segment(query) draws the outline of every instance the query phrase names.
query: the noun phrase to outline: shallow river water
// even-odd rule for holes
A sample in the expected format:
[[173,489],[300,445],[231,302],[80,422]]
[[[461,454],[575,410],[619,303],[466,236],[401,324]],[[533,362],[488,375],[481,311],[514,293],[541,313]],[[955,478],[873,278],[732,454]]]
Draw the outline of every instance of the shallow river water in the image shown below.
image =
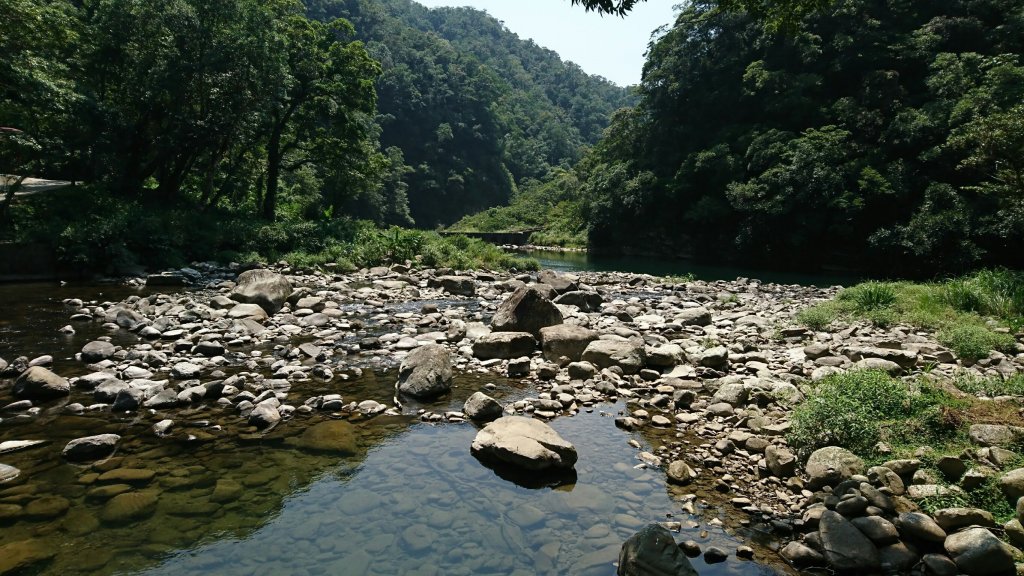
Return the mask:
[[[0,487],[0,547],[47,557],[18,574],[192,574],[485,575],[572,574],[613,575],[620,543],[648,522],[671,521],[682,523],[677,539],[719,546],[730,552],[743,543],[756,548],[755,562],[735,558],[708,566],[699,557],[692,560],[701,575],[790,573],[770,548],[770,538],[741,524],[726,500],[700,484],[682,489],[666,485],[664,471],[642,467],[630,439],[650,451],[660,443],[659,436],[619,430],[612,423],[622,404],[598,404],[592,411],[554,420],[551,425],[580,451],[575,480],[556,487],[527,488],[502,478],[472,457],[469,447],[478,428],[471,424],[430,424],[415,417],[415,409],[460,410],[465,397],[489,383],[496,384],[491,394],[505,402],[537,393],[529,382],[501,380],[487,374],[462,374],[452,395],[433,404],[405,406],[404,416],[382,416],[354,421],[358,448],[352,457],[305,452],[291,443],[307,426],[329,416],[299,416],[262,437],[227,432],[239,418],[209,402],[197,410],[174,410],[177,434],[158,439],[150,428],[159,415],[88,412],[77,417],[61,409],[66,402],[92,403],[90,395],[75,390],[67,401],[45,404],[38,418],[0,416],[0,441],[46,439],[45,445],[0,455],[0,462],[21,469],[21,477]],[[74,337],[57,333],[69,315],[60,303],[63,298],[119,299],[130,291],[108,286],[0,285],[0,357],[55,355],[54,370],[66,377],[87,371],[71,356],[98,333],[98,326],[80,325]],[[297,404],[311,395],[335,392],[353,400],[372,399],[389,402],[394,374],[366,369],[361,377],[342,383],[296,383],[288,401]],[[123,436],[116,454],[106,461],[85,466],[66,463],[59,453],[71,438],[108,432]],[[697,494],[697,514],[689,515],[681,508],[688,492]],[[0,381],[0,407],[12,400],[9,381]],[[113,340],[125,344],[136,343],[135,336],[122,331]],[[112,510],[111,499],[122,492],[134,495]]]

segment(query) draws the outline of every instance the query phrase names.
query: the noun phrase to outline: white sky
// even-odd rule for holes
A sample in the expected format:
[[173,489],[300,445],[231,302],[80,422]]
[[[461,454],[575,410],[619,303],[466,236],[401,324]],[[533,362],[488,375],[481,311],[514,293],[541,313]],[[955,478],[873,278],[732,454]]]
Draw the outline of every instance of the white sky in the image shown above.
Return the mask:
[[530,38],[539,45],[557,52],[562,58],[576,63],[589,73],[600,75],[622,86],[639,83],[646,50],[652,31],[675,20],[673,6],[682,0],[649,0],[639,3],[624,18],[587,12],[579,5],[572,6],[569,0],[415,0],[428,7],[449,6],[469,6],[483,10],[504,23],[507,28],[522,38]]

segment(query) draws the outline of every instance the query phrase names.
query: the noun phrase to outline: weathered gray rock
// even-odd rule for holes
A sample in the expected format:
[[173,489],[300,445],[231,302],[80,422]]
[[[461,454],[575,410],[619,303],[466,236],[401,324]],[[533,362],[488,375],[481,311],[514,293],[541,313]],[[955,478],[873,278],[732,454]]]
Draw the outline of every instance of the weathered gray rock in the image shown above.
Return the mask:
[[535,287],[522,287],[513,292],[498,308],[492,320],[491,326],[494,331],[513,332],[528,332],[536,337],[540,337],[540,330],[545,327],[557,325],[563,322],[562,316],[556,305],[541,294]]
[[675,315],[674,321],[684,326],[694,325],[697,326],[706,326],[712,323],[712,314],[707,308],[701,307],[685,308]]
[[933,517],[937,525],[947,533],[951,533],[963,528],[974,525],[985,527],[995,527],[996,525],[993,515],[987,511],[975,508],[947,508],[937,510],[933,513]]
[[672,368],[682,363],[685,357],[685,353],[679,345],[673,344],[665,344],[660,346],[654,347],[649,346],[645,348],[647,366],[655,368]]
[[409,354],[400,364],[398,382],[397,386],[400,393],[417,398],[434,398],[450,391],[453,374],[451,363],[450,352],[443,346],[435,344],[428,344],[418,348]]
[[529,470],[563,469],[572,468],[577,460],[577,453],[573,445],[563,439],[548,425],[535,419],[518,416],[505,416],[490,423],[478,433],[471,446],[471,451],[480,458],[492,460]]
[[532,334],[525,332],[493,332],[480,337],[472,346],[473,354],[476,358],[485,359],[511,359],[532,354],[536,346],[536,342]]
[[260,305],[249,303],[241,303],[233,306],[228,312],[228,317],[232,319],[241,320],[249,320],[258,322],[268,319],[268,314]]
[[639,339],[623,340],[596,340],[588,344],[582,355],[583,361],[589,362],[600,369],[619,366],[625,374],[635,374],[644,366],[645,352],[643,341]]
[[261,429],[267,428],[277,423],[281,420],[281,415],[275,402],[263,402],[257,404],[249,414],[248,419],[249,424]]
[[716,346],[702,352],[696,361],[702,366],[715,369],[725,369],[728,365],[729,352],[727,348],[723,346]]
[[901,574],[905,573],[914,565],[918,562],[920,556],[913,547],[903,542],[895,542],[890,544],[879,547],[880,568],[884,574]]
[[1014,546],[1020,548],[1024,547],[1024,526],[1019,518],[1015,518],[1004,524],[1004,530],[1006,536]]
[[24,399],[44,401],[70,395],[70,385],[68,380],[41,366],[34,366],[29,368],[16,379],[13,389],[15,397]]
[[88,343],[81,349],[81,357],[82,361],[90,363],[98,362],[109,358],[113,356],[115,352],[115,346],[109,342],[97,340]]
[[670,463],[666,471],[669,482],[680,485],[687,485],[697,477],[697,473],[685,462],[681,460],[676,460]]
[[479,391],[469,397],[464,404],[463,409],[463,413],[472,420],[477,421],[488,422],[500,418],[503,412],[503,407],[493,398]]
[[618,560],[617,576],[697,576],[697,573],[681,548],[677,545],[671,532],[660,524],[653,523],[646,526],[623,543]]
[[568,292],[579,290],[578,277],[572,274],[559,273],[552,270],[541,270],[538,274],[538,283],[550,286],[553,292],[558,295]]
[[172,367],[170,373],[171,377],[178,380],[189,380],[199,378],[202,368],[195,364],[188,362],[179,362]]
[[877,545],[882,546],[894,543],[899,540],[899,533],[896,527],[889,521],[879,516],[866,516],[851,519],[851,523]]
[[729,404],[734,407],[741,407],[746,404],[749,392],[746,386],[741,383],[730,383],[720,386],[715,392],[712,397],[711,402],[724,402]]
[[318,452],[341,456],[350,456],[357,453],[357,433],[353,425],[343,420],[329,420],[312,425],[305,429],[302,434],[289,440],[289,443],[301,449],[314,452]]
[[1015,572],[1014,558],[1009,548],[988,530],[984,528],[977,527],[967,529],[949,536],[945,540],[944,545],[945,549],[955,562],[961,572],[969,576],[988,576],[1011,575]]
[[774,476],[784,479],[794,476],[798,462],[794,454],[788,450],[772,444],[766,447],[765,452],[765,459],[768,469]]
[[957,576],[960,572],[954,561],[944,554],[934,553],[924,554],[921,560],[923,565],[930,576]]
[[813,452],[808,459],[805,469],[810,478],[809,485],[813,490],[826,485],[834,485],[854,475],[864,473],[864,462],[850,451],[840,447],[831,446],[819,449]]
[[1024,429],[1005,425],[985,424],[975,424],[970,426],[969,431],[969,436],[972,442],[980,446],[991,446],[1008,447],[1013,445],[1024,438]]
[[0,484],[6,483],[15,479],[20,475],[20,470],[16,467],[0,463]]
[[436,279],[437,285],[444,291],[450,294],[466,296],[473,296],[476,292],[475,280],[471,277],[467,276],[441,276]]
[[1024,468],[1018,468],[1007,473],[999,479],[999,485],[1002,490],[1008,499],[1012,501],[1016,501],[1024,496]]
[[599,293],[592,291],[576,291],[564,292],[554,299],[554,303],[569,306],[569,305],[578,307],[583,312],[594,312],[600,310],[603,299]]
[[69,461],[79,462],[102,459],[112,454],[116,448],[121,436],[114,434],[102,434],[76,439],[68,442],[61,454]]
[[806,545],[797,541],[791,541],[779,551],[779,555],[797,568],[804,568],[814,566],[825,566],[827,562],[822,554]]
[[896,521],[896,525],[902,537],[911,539],[922,542],[943,542],[947,536],[945,531],[928,515],[918,512],[906,512],[899,515]]
[[255,269],[243,272],[238,276],[235,287],[229,297],[233,300],[245,304],[256,304],[263,308],[268,315],[273,315],[282,308],[293,290],[291,283],[282,275],[266,269]]
[[588,344],[598,339],[598,332],[576,325],[564,324],[540,328],[540,336],[544,357],[550,361],[558,361],[563,355],[573,361],[579,361]]
[[822,551],[827,561],[838,571],[867,571],[879,569],[880,559],[878,550],[868,537],[841,515],[833,511],[825,510],[820,516],[818,533],[822,544]]

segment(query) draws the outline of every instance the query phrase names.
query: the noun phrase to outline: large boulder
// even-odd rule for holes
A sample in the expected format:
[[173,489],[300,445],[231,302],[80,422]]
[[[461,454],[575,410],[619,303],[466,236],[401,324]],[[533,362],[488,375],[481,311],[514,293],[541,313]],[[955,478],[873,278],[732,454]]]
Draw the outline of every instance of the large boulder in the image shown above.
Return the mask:
[[707,308],[701,307],[690,308],[684,309],[677,314],[674,320],[684,326],[692,325],[701,326],[706,326],[712,323],[712,314]]
[[554,326],[545,327],[540,330],[540,338],[542,345],[544,357],[551,361],[558,361],[563,355],[573,361],[579,361],[588,344],[598,339],[598,332],[577,325],[565,324],[559,324]]
[[291,283],[282,275],[266,269],[255,269],[243,272],[238,276],[235,287],[230,295],[231,299],[241,303],[256,304],[265,310],[268,315],[272,315],[281,309],[293,291]]
[[552,270],[543,270],[538,273],[538,283],[550,286],[553,292],[557,295],[579,290],[578,278],[574,275],[570,274],[559,273]]
[[775,476],[782,479],[786,479],[791,477],[796,473],[797,458],[788,450],[773,444],[766,447],[765,454],[766,465],[769,471]]
[[969,431],[969,438],[975,444],[986,447],[990,446],[1009,447],[1024,439],[1024,428],[997,424],[975,424],[970,426]]
[[540,337],[540,330],[545,327],[561,324],[563,320],[561,314],[556,305],[539,292],[536,288],[524,286],[512,293],[498,308],[492,320],[491,326],[494,331],[519,332],[528,332],[536,337]]
[[592,291],[584,291],[576,290],[561,294],[554,299],[554,303],[569,306],[575,306],[584,312],[594,312],[600,310],[603,299],[599,293]]
[[622,340],[600,339],[589,343],[583,352],[582,360],[588,362],[601,369],[613,366],[619,366],[625,374],[635,374],[644,366],[645,356],[644,342],[640,339]]
[[813,452],[808,459],[805,469],[809,477],[809,488],[817,489],[827,485],[834,485],[856,474],[863,474],[865,470],[864,462],[850,451],[840,447],[831,446],[819,449]]
[[952,558],[961,572],[969,576],[994,576],[1014,574],[1015,570],[1013,555],[1009,547],[987,529],[979,527],[972,527],[949,536],[945,539],[944,546],[947,552]]
[[1008,499],[1012,501],[1016,501],[1024,496],[1024,468],[1019,468],[1006,473],[999,481],[1000,487]]
[[574,446],[559,436],[557,432],[549,426],[538,420],[520,416],[506,416],[491,422],[478,433],[471,446],[471,450],[478,458],[490,460],[528,470],[538,471],[552,469],[565,469],[573,467],[578,457]]
[[492,421],[500,417],[503,413],[503,407],[493,398],[479,391],[469,397],[464,404],[463,409],[463,413],[473,421],[486,422]]
[[880,559],[878,550],[868,537],[839,513],[827,509],[821,515],[818,532],[822,547],[822,551],[827,561],[839,572],[866,571],[876,570],[880,564]]
[[115,346],[109,342],[98,340],[87,343],[81,350],[81,357],[82,361],[90,363],[98,362],[109,358],[115,354]]
[[69,442],[62,451],[62,455],[69,461],[80,462],[103,459],[112,454],[116,448],[121,436],[114,434],[102,434],[100,435],[91,436],[76,439]]
[[29,368],[16,379],[13,389],[15,397],[30,400],[48,400],[70,395],[70,385],[68,380],[40,366],[34,366]]
[[437,344],[428,344],[418,348],[409,354],[400,364],[397,388],[400,393],[416,398],[426,399],[436,397],[446,393],[450,390],[453,376],[450,353],[445,347]]
[[661,524],[653,523],[646,526],[623,543],[619,556],[617,576],[697,576],[697,573],[681,548],[677,545],[671,532]]
[[535,347],[536,342],[532,334],[525,332],[493,332],[480,337],[472,346],[473,354],[476,358],[485,359],[511,359],[531,355]]
[[475,295],[476,286],[475,281],[472,277],[464,276],[442,276],[431,282],[431,284],[438,286],[445,292],[456,295],[469,296]]

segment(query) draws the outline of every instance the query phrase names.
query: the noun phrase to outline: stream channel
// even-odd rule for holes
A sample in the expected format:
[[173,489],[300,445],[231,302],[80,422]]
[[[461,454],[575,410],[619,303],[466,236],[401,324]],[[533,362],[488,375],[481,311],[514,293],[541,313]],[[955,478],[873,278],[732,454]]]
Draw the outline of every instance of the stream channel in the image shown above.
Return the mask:
[[[556,418],[550,425],[580,451],[574,484],[531,489],[503,479],[472,457],[469,448],[478,427],[469,423],[428,424],[416,416],[417,410],[458,411],[469,394],[493,383],[488,393],[505,403],[537,393],[529,381],[503,380],[488,374],[460,374],[451,395],[431,404],[405,404],[402,416],[380,416],[353,421],[358,432],[358,453],[352,457],[307,453],[288,445],[286,433],[257,438],[218,433],[217,423],[240,420],[237,415],[213,405],[175,411],[176,436],[160,439],[152,432],[152,416],[90,411],[75,416],[63,409],[68,402],[94,403],[88,393],[75,389],[68,399],[43,404],[37,417],[0,415],[0,441],[46,439],[44,445],[0,455],[0,462],[21,469],[20,477],[0,486],[0,546],[35,554],[45,559],[7,573],[0,557],[0,574],[47,574],[398,575],[613,575],[621,542],[649,522],[679,522],[676,541],[695,540],[705,549],[713,544],[729,552],[727,561],[709,565],[700,556],[691,560],[701,576],[794,574],[777,556],[769,531],[749,521],[712,488],[713,477],[683,488],[667,485],[663,470],[643,466],[631,441],[653,451],[661,442],[658,431],[628,432],[615,428],[613,418],[625,405],[602,403],[575,416]],[[68,298],[110,302],[147,291],[112,285],[0,284],[0,357],[53,355],[52,370],[67,378],[90,371],[73,357],[85,343],[105,334],[98,323],[79,323],[73,336],[60,333],[70,314],[61,301]],[[344,382],[297,382],[289,395],[297,402],[316,394],[341,393],[346,401],[371,399],[390,404],[396,371],[379,357],[366,357],[362,373]],[[72,438],[110,432],[123,436],[114,457],[94,465],[75,465],[61,459],[61,449]],[[113,519],[104,504],[123,490],[144,494],[138,509]],[[111,335],[115,345],[137,344],[138,336],[123,330]],[[10,380],[0,380],[0,407],[13,400]],[[733,551],[742,544],[755,548],[755,560],[739,560]],[[692,515],[683,509],[687,500],[696,500]],[[366,314],[367,332],[373,333],[372,319]],[[417,310],[422,301],[401,304]]]

